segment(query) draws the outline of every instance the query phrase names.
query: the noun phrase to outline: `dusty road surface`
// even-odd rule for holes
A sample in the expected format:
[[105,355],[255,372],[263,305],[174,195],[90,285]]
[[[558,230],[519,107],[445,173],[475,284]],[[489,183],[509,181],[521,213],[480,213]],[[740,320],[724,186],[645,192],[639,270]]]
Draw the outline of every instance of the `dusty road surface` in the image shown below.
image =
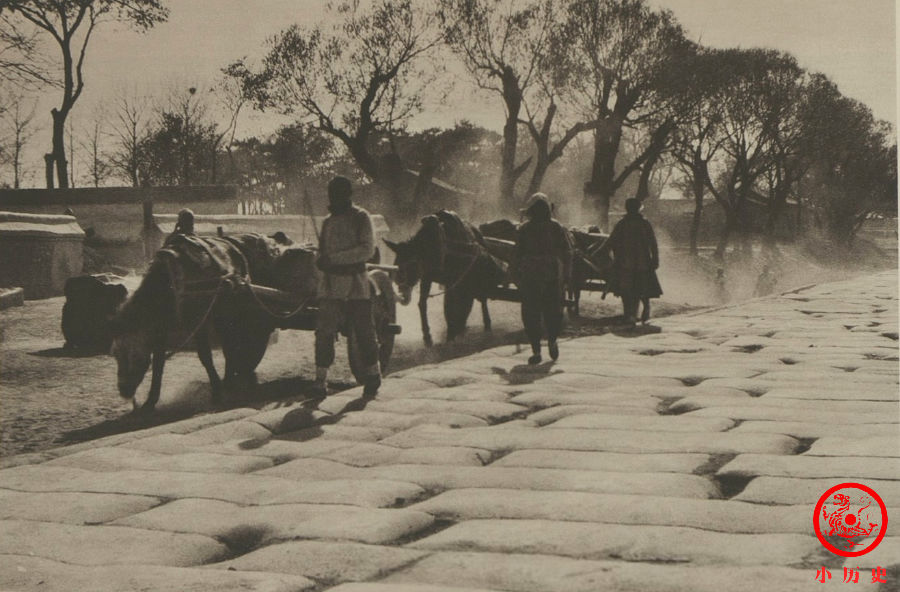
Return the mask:
[[[0,456],[44,450],[58,445],[83,441],[236,407],[266,408],[305,399],[314,373],[312,332],[280,331],[258,369],[258,386],[227,393],[223,405],[212,407],[205,372],[193,352],[179,352],[166,363],[161,400],[156,412],[146,417],[131,414],[132,404],[119,398],[115,386],[115,363],[107,354],[76,358],[64,351],[60,323],[63,298],[27,302],[25,306],[0,311]],[[664,250],[660,277],[665,293],[661,299],[653,301],[654,318],[752,297],[758,269],[731,265],[726,287],[712,282],[715,270],[708,260],[699,261]],[[398,308],[398,321],[403,327],[403,334],[398,336],[390,371],[454,358],[494,346],[522,341],[518,304],[491,301],[494,333],[484,334],[478,305],[469,318],[469,332],[453,344],[440,344],[428,349],[422,345],[419,319],[414,297],[413,304]],[[603,300],[599,294],[587,294],[582,301],[582,320],[566,322],[565,336],[601,334],[615,327],[622,305],[612,295]],[[823,268],[786,250],[781,259],[781,274],[775,289],[779,291],[842,277],[849,273]],[[346,364],[345,345],[337,344],[338,357],[331,375],[331,388],[338,390],[355,385]],[[429,301],[429,318],[435,340],[442,340],[444,328],[441,297]],[[149,383],[149,375],[138,391],[138,400],[144,400]],[[125,279],[130,291],[139,284],[139,276]],[[215,352],[217,367],[223,369],[221,353]]]
[[[162,397],[156,413],[144,418],[131,414],[132,404],[119,398],[115,384],[115,361],[108,355],[81,356],[64,351],[60,323],[63,297],[36,301],[0,312],[1,333],[0,344],[0,456],[43,450],[59,444],[76,442],[238,406],[263,407],[276,401],[287,402],[304,398],[314,373],[313,332],[279,331],[258,370],[258,386],[227,394],[223,405],[216,408],[211,403],[206,374],[193,352],[179,352],[166,363]],[[492,301],[490,308],[494,322],[492,334],[483,333],[478,306],[471,316],[469,332],[458,343],[438,345],[427,350],[422,344],[416,305],[398,308],[399,321],[404,329],[395,348],[391,370],[453,358],[496,345],[518,341],[521,327],[517,304]],[[619,313],[619,305],[609,296],[605,302],[597,296],[586,297],[583,323],[568,323],[568,335],[603,332]],[[345,344],[337,344],[338,357],[330,377],[330,387],[339,390],[355,385],[347,367]],[[440,297],[430,301],[430,323],[437,339],[444,327]],[[666,301],[656,306],[657,317],[688,308],[686,304]],[[149,385],[149,373],[137,396],[142,401]],[[220,374],[225,365],[218,350],[214,355]]]
[[[692,592],[847,589],[897,591],[900,583],[900,421],[897,271],[893,271],[657,320],[655,329],[564,339],[559,362],[527,366],[528,353],[506,344],[454,360],[408,368],[388,377],[376,399],[364,400],[359,387],[334,395],[315,406],[284,403],[262,410],[247,406],[8,460],[0,475],[0,589],[41,592],[151,590],[290,592],[579,592],[614,591]],[[886,534],[872,553],[847,558],[828,551],[813,532],[817,499],[846,481],[864,484],[880,496],[891,519],[853,497],[873,536],[856,538],[864,548]],[[859,583],[843,583],[855,573]]]

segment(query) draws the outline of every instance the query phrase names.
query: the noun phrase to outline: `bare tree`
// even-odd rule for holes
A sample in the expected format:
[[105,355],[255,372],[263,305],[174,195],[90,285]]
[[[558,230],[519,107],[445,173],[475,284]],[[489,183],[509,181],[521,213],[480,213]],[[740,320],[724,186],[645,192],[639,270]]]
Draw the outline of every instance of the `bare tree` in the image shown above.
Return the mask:
[[[548,49],[554,23],[553,2],[546,0],[532,0],[523,4],[514,0],[442,0],[439,12],[449,45],[462,60],[477,86],[499,96],[503,102],[506,115],[503,131],[503,141],[499,192],[503,204],[511,208],[517,205],[515,190],[517,179],[528,169],[532,159],[517,163],[518,129],[523,119],[523,102],[527,93],[537,86],[543,52]],[[539,139],[542,131],[535,128],[532,133]]]
[[401,208],[405,202],[401,181],[403,166],[395,150],[387,142],[388,154],[378,154],[377,140],[390,136],[394,130],[404,127],[410,116],[421,109],[423,94],[434,76],[421,67],[421,61],[441,39],[433,11],[422,9],[422,3],[409,0],[380,0],[368,7],[342,5],[336,12],[336,21],[332,28],[290,26],[272,40],[261,72],[252,72],[241,62],[234,63],[232,70],[241,75],[246,93],[262,108],[272,108],[284,114],[296,114],[342,142],[363,172],[391,194],[393,208]]
[[0,82],[5,86],[31,89],[44,85],[52,83],[52,77],[49,73],[49,65],[45,59],[38,50],[36,41],[37,31],[25,31],[21,25],[12,16],[10,12],[4,10],[4,3],[0,1]]
[[739,230],[745,250],[749,251],[751,230],[747,209],[747,201],[771,165],[771,148],[776,135],[776,112],[785,99],[780,97],[787,87],[782,83],[786,80],[794,80],[803,73],[793,56],[772,50],[739,50],[725,50],[724,57],[728,63],[728,78],[717,98],[721,111],[722,152],[724,157],[720,160],[719,172],[707,180],[707,187],[724,210],[726,221],[716,252],[718,257],[723,257],[731,234]]
[[[51,160],[55,164],[58,186],[64,188],[69,186],[65,145],[65,125],[67,117],[81,95],[84,85],[83,68],[87,47],[95,28],[104,21],[111,20],[130,23],[143,31],[168,17],[168,11],[159,0],[4,0],[0,6],[5,11],[9,11],[51,37],[60,50],[62,77],[61,85],[62,95],[60,105],[51,110],[53,124]],[[52,178],[48,173],[48,181]]]
[[149,97],[141,95],[135,91],[120,91],[114,103],[114,109],[111,115],[111,127],[110,134],[113,140],[113,147],[108,159],[113,170],[121,177],[127,180],[134,187],[142,186],[142,163],[141,146],[148,134],[151,117],[151,107]]
[[36,101],[28,101],[23,95],[13,95],[4,100],[7,109],[1,114],[5,139],[2,143],[8,146],[5,160],[12,165],[13,173],[13,188],[20,189],[23,178],[23,168],[22,155],[26,146],[38,130],[33,124],[36,107]]
[[106,105],[100,104],[95,110],[90,120],[83,130],[83,137],[80,141],[79,145],[84,155],[83,162],[87,165],[88,175],[91,184],[95,187],[99,187],[110,175],[111,167],[104,150],[105,140],[108,136],[106,129]]
[[660,82],[666,80],[667,68],[695,50],[670,11],[652,11],[643,0],[571,0],[567,6],[566,37],[571,40],[572,51],[580,58],[572,79],[584,110],[598,120],[594,133],[594,154],[591,177],[585,185],[585,197],[596,211],[601,227],[607,227],[610,200],[620,186],[652,156],[658,146],[650,144],[631,161],[619,169],[617,159],[624,129],[654,121],[670,127],[670,122],[657,116],[666,106],[660,95]]

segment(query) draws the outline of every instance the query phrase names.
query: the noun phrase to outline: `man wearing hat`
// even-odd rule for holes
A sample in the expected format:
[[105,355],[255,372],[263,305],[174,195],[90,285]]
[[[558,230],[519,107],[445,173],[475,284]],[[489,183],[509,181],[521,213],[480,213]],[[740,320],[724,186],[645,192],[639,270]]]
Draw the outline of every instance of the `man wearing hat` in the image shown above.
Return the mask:
[[616,224],[607,240],[601,248],[600,252],[612,250],[613,259],[613,271],[612,284],[613,292],[622,298],[625,322],[634,325],[637,321],[638,302],[643,302],[642,323],[650,319],[650,298],[657,298],[663,294],[655,271],[659,265],[659,258],[657,242],[651,225],[641,214],[641,201],[635,198],[630,198],[625,201],[626,215]]
[[559,355],[557,341],[562,322],[564,287],[571,274],[572,248],[566,230],[551,217],[551,206],[547,197],[542,193],[536,193],[531,197],[529,206],[522,212],[529,218],[517,229],[516,246],[516,260],[519,290],[521,294],[521,312],[525,331],[532,348],[532,356],[528,359],[529,364],[539,364],[542,359],[541,352],[542,320],[547,333],[549,356],[555,361]]
[[335,338],[342,319],[349,323],[358,339],[362,361],[367,369],[367,377],[364,382],[364,396],[374,396],[381,384],[376,334],[372,314],[372,305],[366,263],[375,253],[373,225],[368,212],[352,203],[352,187],[349,179],[337,175],[328,185],[329,215],[323,223],[319,240],[317,267],[323,272],[318,287],[318,311],[315,335],[316,394],[325,397],[327,372],[335,358]]

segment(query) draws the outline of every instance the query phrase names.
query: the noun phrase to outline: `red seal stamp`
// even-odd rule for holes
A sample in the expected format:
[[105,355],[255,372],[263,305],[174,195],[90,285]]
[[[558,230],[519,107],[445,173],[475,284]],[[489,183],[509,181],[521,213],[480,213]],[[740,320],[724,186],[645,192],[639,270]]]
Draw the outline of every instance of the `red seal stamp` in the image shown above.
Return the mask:
[[818,500],[813,517],[814,529],[817,537],[824,547],[833,553],[846,557],[855,557],[863,555],[876,548],[885,536],[888,520],[886,507],[881,497],[870,487],[857,483],[842,483],[827,490]]

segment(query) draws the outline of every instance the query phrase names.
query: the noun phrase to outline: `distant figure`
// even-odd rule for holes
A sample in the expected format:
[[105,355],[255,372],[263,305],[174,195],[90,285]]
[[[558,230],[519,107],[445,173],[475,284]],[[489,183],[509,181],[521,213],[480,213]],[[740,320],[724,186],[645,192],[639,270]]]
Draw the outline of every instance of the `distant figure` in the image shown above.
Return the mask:
[[771,263],[768,262],[764,264],[761,274],[758,279],[754,292],[754,297],[759,297],[768,295],[774,292],[777,281],[774,272],[773,274]]
[[599,252],[611,251],[613,257],[612,292],[622,298],[625,322],[631,324],[637,323],[637,311],[639,301],[644,305],[640,320],[645,323],[650,319],[650,299],[661,297],[662,291],[656,273],[659,263],[658,246],[652,226],[641,214],[641,201],[635,198],[630,198],[625,201],[626,214],[615,226]]
[[73,216],[74,218],[75,214],[74,211],[71,207],[67,207],[64,211],[63,215]]
[[531,204],[523,211],[529,219],[518,228],[516,239],[516,260],[519,278],[518,284],[521,295],[521,314],[526,334],[529,340],[533,354],[527,362],[533,365],[541,362],[542,320],[547,333],[549,354],[552,360],[558,360],[559,352],[557,342],[561,327],[563,312],[563,299],[565,284],[571,273],[572,248],[565,230],[558,222],[551,218],[551,206],[545,194],[537,193],[531,197]]
[[725,268],[719,267],[716,271],[716,277],[715,281],[717,294],[717,298],[722,302],[726,302],[729,300],[729,296],[727,288],[727,279],[725,273]]
[[323,273],[318,288],[318,311],[315,335],[316,395],[323,397],[327,394],[326,382],[328,370],[335,358],[334,342],[342,320],[350,324],[359,342],[361,359],[367,369],[363,396],[374,397],[381,383],[377,340],[372,313],[372,304],[366,263],[375,253],[373,224],[369,212],[352,204],[352,185],[348,178],[336,176],[328,184],[329,215],[323,222],[319,242],[319,251],[316,265]]
[[189,208],[185,208],[179,211],[177,221],[174,229],[173,234],[190,235],[194,235],[194,213]]

